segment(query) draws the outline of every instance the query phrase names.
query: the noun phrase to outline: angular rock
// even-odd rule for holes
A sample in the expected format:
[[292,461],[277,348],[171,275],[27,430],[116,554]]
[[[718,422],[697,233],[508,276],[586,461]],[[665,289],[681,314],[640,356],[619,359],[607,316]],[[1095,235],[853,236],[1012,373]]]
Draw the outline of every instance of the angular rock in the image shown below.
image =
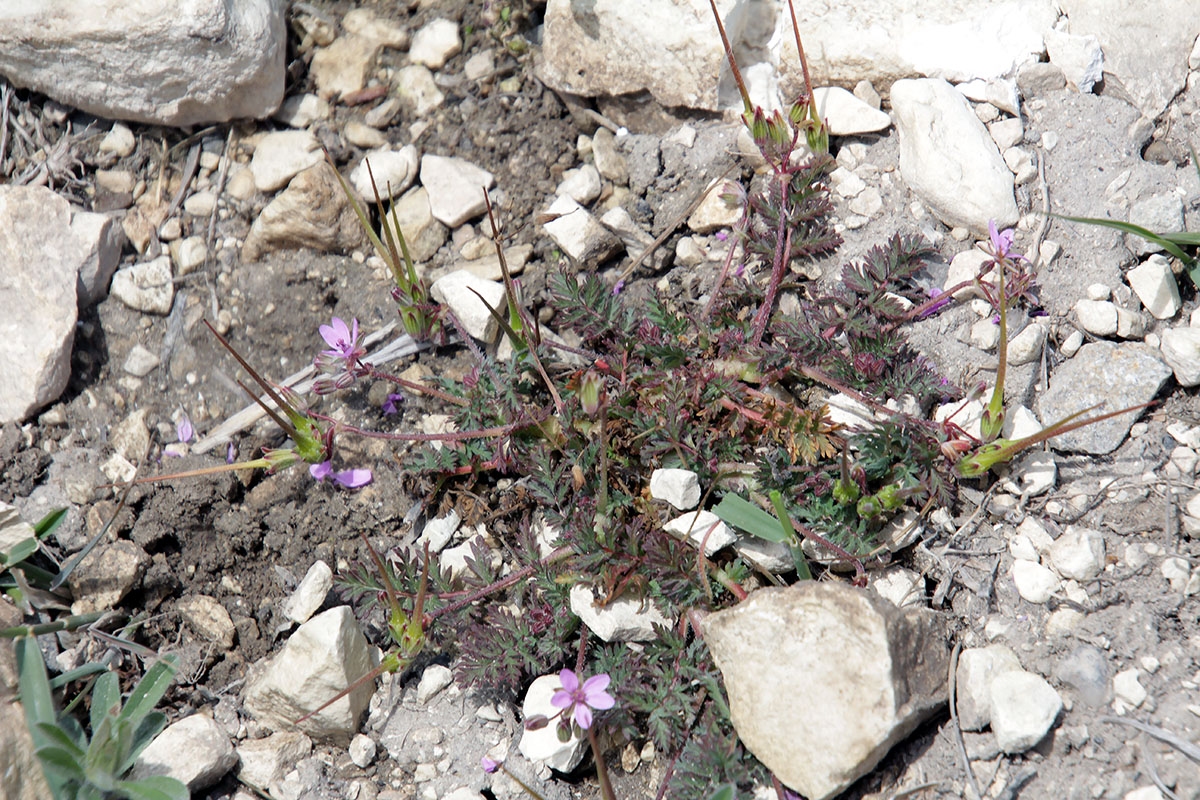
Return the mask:
[[[368,199],[373,205],[377,187],[379,197],[388,200],[403,193],[416,179],[419,163],[419,154],[415,145],[409,144],[398,150],[378,150],[367,153],[356,167],[351,171],[350,182],[357,191],[360,197]],[[371,174],[374,178],[374,189],[371,180]],[[366,166],[370,164],[370,175]]]
[[[559,741],[554,722],[536,730],[525,729],[522,733],[518,748],[525,757],[535,764],[542,764],[562,772],[569,772],[581,762],[585,745],[584,741],[572,734],[566,742]],[[524,720],[540,715],[550,718],[562,711],[550,702],[554,694],[561,686],[559,675],[544,675],[535,679],[530,686],[522,703],[522,716]]]
[[884,130],[891,125],[891,118],[885,113],[859,99],[849,91],[840,87],[821,87],[813,90],[818,109],[829,126],[829,130],[832,135],[850,135],[874,132]]
[[77,289],[79,309],[87,308],[103,299],[107,294],[110,280],[120,261],[121,251],[125,237],[122,229],[113,216],[103,214],[72,210],[71,229],[81,257],[78,267]]
[[732,227],[741,218],[742,210],[738,205],[728,205],[722,196],[732,190],[732,186],[727,186],[727,181],[714,178],[700,203],[687,220],[687,227],[696,233],[705,234],[724,228]]
[[1098,39],[1093,35],[1079,36],[1050,29],[1045,32],[1044,37],[1051,64],[1057,66],[1062,72],[1067,82],[1081,93],[1090,93],[1095,85],[1103,79],[1104,56]]
[[995,677],[1005,672],[1023,670],[1014,652],[1006,646],[997,644],[981,648],[967,648],[961,652],[956,672],[956,706],[960,727],[967,731],[981,731],[991,723],[990,687]]
[[[719,110],[718,85],[727,68],[720,38],[714,36],[712,19],[706,4],[688,3],[643,4],[620,2],[594,2],[586,14],[579,13],[569,0],[551,0],[546,6],[540,77],[554,89],[587,96],[602,94],[619,95],[646,90],[663,106],[683,106],[711,111]],[[749,14],[745,0],[720,0],[716,6],[731,41],[738,41]]]
[[365,769],[374,761],[377,751],[376,742],[368,736],[361,734],[356,734],[348,747],[348,754],[352,762],[361,769]]
[[670,627],[670,622],[652,602],[624,594],[603,606],[596,604],[601,600],[591,588],[578,584],[571,588],[570,597],[571,611],[581,618],[591,631],[606,642],[621,641],[631,642],[654,640],[658,635],[653,626]]
[[447,228],[434,218],[431,210],[428,191],[422,185],[411,189],[396,202],[394,211],[414,262],[419,263],[429,261],[445,242],[448,232]]
[[[483,279],[493,281],[503,281],[503,271],[500,264],[500,259],[493,250],[482,257],[458,262],[453,266],[467,271]],[[523,272],[525,266],[533,252],[533,247],[529,245],[518,245],[504,248],[505,262],[511,275],[517,275]],[[489,240],[489,247],[495,247]]]
[[326,46],[316,49],[309,70],[321,99],[335,99],[362,90],[365,85],[382,43],[373,39],[355,34],[349,33],[338,37]]
[[893,565],[879,570],[872,570],[869,576],[869,587],[898,607],[919,606],[924,603],[924,590],[919,573],[897,565]]
[[181,780],[193,793],[215,784],[237,764],[237,756],[228,736],[212,718],[203,714],[193,714],[168,726],[139,754],[130,774],[133,780],[156,775],[164,775]]
[[484,190],[492,187],[494,178],[492,174],[461,158],[451,158],[427,154],[421,158],[420,179],[429,194],[431,212],[436,219],[452,229],[485,211]]
[[264,135],[255,147],[249,168],[254,177],[256,188],[262,192],[273,192],[285,186],[298,174],[325,161],[318,140],[307,130],[296,131],[277,131]]
[[685,539],[698,548],[704,542],[704,555],[710,557],[723,548],[733,544],[737,539],[737,535],[711,511],[702,510],[697,512],[690,512],[673,519],[662,526],[665,530],[681,538]]
[[1013,563],[1011,569],[1012,578],[1020,596],[1028,602],[1040,605],[1048,601],[1051,596],[1060,588],[1060,580],[1052,571],[1036,562],[1017,558]]
[[458,270],[440,278],[431,285],[430,292],[433,299],[448,306],[457,317],[469,335],[482,341],[489,342],[494,340],[499,329],[496,321],[480,297],[494,308],[501,309],[505,300],[504,286],[498,282],[481,279],[467,270]]
[[241,743],[236,749],[240,764],[237,774],[240,779],[252,784],[265,787],[283,777],[295,764],[309,755],[312,750],[312,740],[302,733],[291,731],[280,731],[262,739],[247,740]]
[[966,227],[979,236],[987,235],[989,219],[1002,229],[1014,226],[1018,217],[1013,190],[1013,177],[987,131],[961,94],[944,80],[898,80],[892,87],[893,112],[900,135],[900,170],[905,182],[930,208],[936,216],[948,225]]
[[100,0],[82,5],[63,6],[56,3],[13,4],[6,9],[0,32],[0,70],[14,85],[42,92],[67,105],[106,119],[122,119],[178,127],[224,122],[240,118],[263,118],[274,112],[283,98],[286,45],[284,5],[273,0],[247,0],[233,4],[219,0],[198,0],[184,4],[130,3],[119,0]]
[[873,768],[892,747],[944,704],[948,657],[939,620],[930,611],[913,609],[900,610],[881,597],[840,584],[805,581],[786,588],[760,589],[734,608],[710,614],[701,623],[702,633],[725,680],[734,727],[745,746],[790,788],[813,800],[830,799]]
[[1103,536],[1100,532],[1092,529],[1074,526],[1069,526],[1049,548],[1049,553],[1052,566],[1064,577],[1080,581],[1086,581],[1096,577],[1105,565],[1105,544]]
[[614,134],[606,128],[601,127],[594,134],[592,144],[592,150],[595,166],[603,177],[619,185],[627,185],[630,178],[627,161],[618,149]]
[[[286,730],[295,728],[294,721],[319,707],[370,671],[373,666],[370,650],[351,609],[347,606],[340,606],[322,613],[300,626],[277,655],[257,668],[246,691],[245,708],[260,722],[271,729]],[[297,726],[315,740],[348,743],[368,705],[375,686],[368,681]]]
[[35,532],[33,527],[22,519],[17,509],[13,506],[0,500],[0,553],[9,553],[18,544],[27,539],[35,539]]
[[433,664],[425,668],[417,687],[417,701],[422,704],[426,704],[438,693],[451,684],[452,680],[452,671],[444,665]]
[[581,205],[585,205],[598,198],[602,190],[600,173],[594,165],[585,164],[578,168],[569,170],[563,174],[563,178],[556,190],[556,194],[566,196],[571,198]]
[[186,622],[192,630],[202,638],[215,644],[223,650],[229,650],[233,646],[236,629],[228,612],[215,598],[207,595],[189,595],[180,599],[176,604],[176,608],[182,620]]
[[77,317],[77,283],[82,260],[70,228],[71,216],[69,202],[43,187],[0,186],[0,275],[0,308],[21,312],[0,314],[0,405],[0,424],[25,421],[35,410],[57,399],[68,384],[71,367],[70,360]]
[[1041,677],[1024,671],[1010,671],[999,674],[992,682],[989,691],[991,711],[991,726],[1001,751],[1011,754],[1020,753],[1034,746],[1044,738],[1062,709],[1062,700],[1052,686]]
[[413,35],[408,54],[410,61],[421,64],[431,69],[440,69],[448,59],[462,50],[462,42],[459,36],[457,23],[444,18],[437,18],[427,23]]
[[315,121],[328,118],[331,112],[330,104],[324,99],[314,94],[309,93],[289,97],[285,99],[276,113],[271,117],[295,129],[305,129]]
[[[1119,345],[1107,342],[1095,342],[1084,345],[1075,356],[1060,366],[1052,376],[1049,389],[1039,397],[1037,411],[1042,420],[1057,420],[1098,403],[1105,403],[1104,410],[1113,410],[1150,401],[1170,376],[1170,369],[1153,350],[1142,344],[1128,343]],[[1054,449],[1066,452],[1082,452],[1099,455],[1111,452],[1121,444],[1138,415],[1137,411],[1114,417],[1053,438],[1049,442]]]
[[321,252],[339,252],[365,247],[369,241],[331,166],[323,161],[294,177],[287,188],[265,207],[253,224],[243,246],[242,259],[248,262],[256,261],[266,254],[277,250],[308,247]]
[[1163,357],[1173,370],[1176,380],[1184,387],[1200,385],[1200,328],[1191,327],[1170,328],[1161,333],[1161,350]]
[[1045,326],[1038,323],[1033,323],[1028,325],[1018,334],[1009,340],[1007,358],[1008,363],[1014,366],[1033,362],[1040,358],[1047,333]]
[[601,263],[621,250],[621,242],[603,226],[585,209],[569,197],[559,196],[547,210],[547,214],[556,217],[543,225],[546,232],[565,252],[582,265],[591,267]]
[[320,608],[333,585],[332,570],[323,560],[316,560],[283,605],[283,615],[297,624],[303,624]]
[[1170,261],[1160,254],[1154,254],[1141,264],[1126,274],[1126,278],[1146,309],[1157,319],[1170,319],[1183,307],[1177,282],[1170,268]]
[[405,67],[397,72],[395,81],[397,97],[410,108],[417,118],[422,118],[445,103],[445,96],[438,87],[430,70],[422,65],[413,64]]
[[1084,330],[1096,336],[1111,336],[1117,332],[1118,324],[1118,310],[1115,304],[1107,300],[1081,299],[1074,306],[1077,319]]
[[700,499],[701,491],[697,474],[690,470],[669,468],[653,470],[650,481],[650,493],[652,498],[666,501],[682,512],[695,508]]
[[133,588],[141,578],[150,562],[150,556],[135,543],[125,540],[100,545],[81,561],[68,579],[75,600],[72,606],[72,614],[83,614],[111,608]]
[[[616,234],[623,244],[628,253],[639,255],[649,246],[653,243],[653,238],[636,223],[631,216],[624,208],[617,206],[604,213],[600,218],[601,224]],[[656,268],[661,268],[665,262],[666,254],[663,249],[657,249],[648,259]]]
[[[1175,192],[1164,192],[1140,200],[1133,204],[1129,212],[1129,222],[1157,233],[1165,233],[1178,232],[1184,230],[1184,210],[1181,198]],[[1126,234],[1127,245],[1138,255],[1161,252],[1161,246],[1133,234]]]
[[784,574],[795,570],[795,564],[790,548],[784,542],[773,542],[752,536],[739,536],[734,545],[735,551],[744,559],[770,572],[778,574]]

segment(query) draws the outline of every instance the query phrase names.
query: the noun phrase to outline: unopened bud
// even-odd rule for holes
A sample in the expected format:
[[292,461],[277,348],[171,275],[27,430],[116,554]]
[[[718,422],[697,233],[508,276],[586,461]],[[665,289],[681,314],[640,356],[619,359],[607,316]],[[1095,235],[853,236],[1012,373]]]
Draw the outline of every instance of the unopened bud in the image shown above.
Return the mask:
[[297,457],[294,451],[290,449],[264,449],[263,457],[268,463],[268,467],[269,471],[274,472],[291,467],[296,463]]
[[580,377],[578,395],[582,409],[589,416],[594,418],[599,412],[603,404],[604,394],[604,378],[594,370],[588,370]]
[[549,720],[545,715],[538,714],[530,717],[524,722],[524,729],[532,731],[539,730],[543,728],[548,724]]

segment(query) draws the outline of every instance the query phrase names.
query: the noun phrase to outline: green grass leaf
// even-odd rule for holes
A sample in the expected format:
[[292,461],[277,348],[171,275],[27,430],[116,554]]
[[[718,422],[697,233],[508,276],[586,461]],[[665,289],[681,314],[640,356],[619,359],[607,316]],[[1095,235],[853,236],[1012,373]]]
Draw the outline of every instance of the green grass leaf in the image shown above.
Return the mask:
[[713,512],[723,521],[752,535],[772,542],[783,543],[789,541],[789,537],[782,527],[780,521],[749,501],[735,494],[730,493],[725,495],[719,503],[713,508]]

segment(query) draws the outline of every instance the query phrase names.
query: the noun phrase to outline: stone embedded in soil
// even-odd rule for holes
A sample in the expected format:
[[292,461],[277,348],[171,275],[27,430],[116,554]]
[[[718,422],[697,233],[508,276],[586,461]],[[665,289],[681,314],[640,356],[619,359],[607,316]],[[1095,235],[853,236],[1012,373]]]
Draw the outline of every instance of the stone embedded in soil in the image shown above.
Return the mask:
[[[556,733],[557,719],[537,730],[524,729],[518,746],[522,755],[536,764],[543,764],[561,772],[570,772],[582,761],[584,750],[584,741],[573,732],[566,742],[560,741]],[[558,674],[540,676],[534,680],[527,691],[522,704],[522,720],[528,720],[538,714],[552,719],[562,711],[550,702],[553,695],[562,685]]]
[[244,741],[236,748],[240,766],[237,773],[238,778],[250,784],[266,787],[283,777],[297,762],[307,757],[312,751],[312,740],[305,734],[293,731],[281,731],[261,739],[249,739]]
[[1044,34],[1046,47],[1051,63],[1060,69],[1068,83],[1077,91],[1083,93],[1090,93],[1095,85],[1103,79],[1103,53],[1097,38],[1091,35],[1086,36],[1069,34],[1049,28]]
[[879,596],[841,584],[805,581],[786,588],[760,589],[736,607],[708,615],[701,623],[702,633],[725,680],[734,727],[745,746],[790,788],[813,800],[830,799],[872,769],[886,753],[945,703],[947,656],[940,620],[928,610],[899,609]]
[[571,611],[576,614],[589,629],[606,642],[637,642],[654,640],[659,635],[654,626],[670,627],[671,623],[650,599],[637,596],[637,587],[632,587],[605,604],[601,604],[602,596],[588,586],[577,584],[571,590],[569,595]]
[[996,677],[1004,672],[1019,671],[1023,668],[1014,652],[1007,646],[997,644],[985,647],[965,649],[961,652],[956,672],[956,707],[960,727],[965,731],[981,731],[991,723],[990,686]]
[[395,214],[409,249],[410,255],[417,264],[430,260],[446,240],[448,229],[433,217],[429,201],[428,191],[422,185],[411,189],[400,198],[389,212],[389,220]]
[[1105,563],[1105,545],[1103,534],[1096,530],[1075,526],[1069,526],[1049,548],[1050,561],[1055,570],[1064,577],[1081,581],[1090,580],[1099,574]]
[[556,190],[557,195],[569,197],[582,205],[588,204],[600,196],[602,188],[600,174],[593,164],[584,164],[577,168],[566,170],[563,174],[563,178]]
[[140,547],[131,541],[120,540],[100,545],[79,563],[68,579],[75,600],[72,606],[72,614],[83,614],[112,608],[136,585],[149,565],[151,557]]
[[85,255],[71,231],[71,211],[69,202],[44,187],[0,187],[0,257],[5,275],[0,286],[0,308],[21,311],[0,315],[0,398],[0,424],[23,421],[38,408],[57,399],[66,387],[71,371],[71,355],[77,317],[77,284]]
[[446,18],[437,18],[427,23],[413,35],[408,53],[410,61],[421,64],[431,69],[440,69],[448,59],[461,51],[462,45],[457,24]]
[[700,500],[701,491],[697,474],[689,470],[673,468],[659,468],[652,472],[650,482],[650,493],[652,498],[668,502],[677,509],[683,511],[694,509]]
[[111,294],[134,310],[163,315],[170,313],[174,297],[174,286],[169,255],[164,255],[151,261],[118,270],[113,277],[111,287]]
[[1160,254],[1153,254],[1143,263],[1126,273],[1126,278],[1148,312],[1158,319],[1170,319],[1181,309],[1182,305],[1177,282],[1170,268],[1170,261]]
[[17,509],[7,503],[0,501],[0,553],[8,553],[19,543],[27,539],[35,538],[35,532],[33,527],[22,519]]
[[452,678],[451,670],[446,665],[434,664],[425,668],[417,687],[417,703],[426,704],[437,694],[450,685]]
[[[1096,404],[1105,404],[1088,416],[1146,402],[1154,398],[1171,374],[1170,369],[1151,348],[1139,343],[1114,344],[1109,342],[1093,342],[1082,347],[1076,356],[1059,366],[1052,376],[1049,389],[1039,397],[1037,411],[1042,420],[1057,420]],[[1066,452],[1082,452],[1098,455],[1110,453],[1121,444],[1141,412],[1130,412],[1057,436],[1050,440],[1051,448]]]
[[592,140],[592,153],[595,165],[602,176],[618,185],[625,185],[629,183],[630,177],[628,165],[625,157],[618,149],[616,139],[613,133],[606,128],[600,127],[595,133]]
[[200,594],[184,596],[176,604],[176,609],[182,618],[195,633],[205,640],[213,643],[225,651],[233,647],[236,629],[228,612],[216,599],[210,596]]
[[973,112],[964,97],[943,79],[898,80],[892,87],[893,114],[900,136],[900,170],[905,182],[930,208],[937,217],[950,226],[965,226],[981,237],[987,234],[990,220],[1003,230],[1016,224],[1018,216],[1013,190],[1013,177],[986,129]]
[[737,535],[711,511],[701,510],[697,512],[689,512],[673,519],[663,525],[665,530],[681,538],[685,537],[691,544],[697,547],[704,542],[704,556],[710,557],[723,548],[733,544],[737,539]]
[[502,308],[505,300],[504,286],[498,282],[485,280],[466,270],[458,270],[440,278],[431,285],[430,292],[433,299],[448,306],[458,319],[468,335],[487,343],[494,339],[498,330],[498,324],[483,301],[495,308]]
[[1139,678],[1141,671],[1135,667],[1117,673],[1113,678],[1114,704],[1114,710],[1120,713],[1137,708],[1143,704],[1148,696],[1147,690],[1141,685]]
[[[957,254],[952,258],[946,280],[943,285],[942,290],[947,291],[965,281],[973,281],[991,258],[979,248],[973,247]],[[979,292],[975,284],[970,284],[956,291],[953,297],[960,299],[979,296]]]
[[373,204],[377,188],[380,199],[388,200],[403,193],[416,179],[419,163],[419,154],[415,145],[409,144],[398,150],[384,149],[366,153],[360,162],[350,173],[350,181],[360,197]]
[[895,564],[878,570],[871,570],[869,574],[869,587],[898,607],[919,606],[924,603],[924,590],[919,573]]
[[316,560],[283,605],[283,615],[297,624],[305,623],[321,606],[333,585],[332,570],[323,560]]
[[[1129,212],[1129,222],[1157,233],[1165,233],[1178,232],[1184,230],[1184,212],[1182,199],[1175,192],[1166,192],[1145,198],[1133,204]],[[1163,251],[1161,246],[1133,234],[1126,234],[1127,245],[1138,255]]]
[[622,242],[598,221],[585,209],[569,197],[559,196],[545,212],[553,218],[543,224],[544,231],[573,259],[586,268],[591,268],[611,257],[622,249]]
[[428,190],[432,215],[439,221],[452,229],[485,212],[484,190],[494,186],[494,177],[491,173],[461,158],[426,154],[421,158],[420,177],[422,185]]
[[1176,379],[1183,387],[1192,387],[1200,384],[1200,328],[1190,327],[1169,328],[1161,333],[1161,350],[1163,357],[1173,370]]
[[783,574],[795,571],[795,563],[789,547],[784,542],[773,542],[747,535],[738,537],[734,545],[736,552],[744,559],[772,573]]
[[194,793],[216,783],[237,764],[238,759],[228,736],[212,718],[203,714],[193,714],[168,726],[140,753],[133,767],[130,777],[135,780],[156,775],[166,775],[180,780]]
[[411,64],[397,71],[395,83],[397,96],[406,107],[418,118],[424,117],[443,105],[446,98],[438,87],[430,70],[420,64]]
[[1060,587],[1060,580],[1051,570],[1036,562],[1019,559],[1013,562],[1011,569],[1012,578],[1020,596],[1028,602],[1036,604],[1044,604]]
[[1108,300],[1082,299],[1076,303],[1074,308],[1078,321],[1085,331],[1096,336],[1111,336],[1117,332],[1118,324],[1117,306]]
[[257,261],[262,255],[276,250],[309,247],[319,251],[345,251],[365,246],[369,241],[331,166],[321,162],[295,176],[284,191],[278,194],[259,214],[246,237],[241,254],[243,261]]
[[320,144],[310,131],[278,131],[264,135],[256,144],[249,168],[254,176],[256,188],[262,192],[273,192],[285,186],[298,174],[324,161]]
[[1032,362],[1040,358],[1043,345],[1047,334],[1046,327],[1036,322],[1028,325],[1018,334],[1010,339],[1008,345],[1007,360],[1009,365],[1015,366]]
[[702,200],[695,210],[688,218],[686,224],[691,231],[703,234],[734,226],[741,217],[742,209],[736,202],[732,205],[726,203],[723,196],[733,191],[735,187],[727,181],[715,178],[710,184]]
[[258,721],[270,729],[279,730],[298,728],[316,740],[349,741],[369,703],[375,685],[370,680],[296,726],[294,721],[318,708],[371,670],[373,666],[370,650],[352,610],[347,606],[340,606],[322,613],[300,626],[277,655],[254,670],[245,695],[245,707]]
[[817,106],[828,125],[830,133],[838,136],[877,132],[888,128],[891,124],[891,118],[885,113],[865,103],[849,91],[840,87],[820,87],[813,90]]
[[1014,754],[1023,752],[1034,746],[1044,738],[1062,709],[1062,701],[1058,694],[1044,678],[1025,671],[1008,671],[1000,674],[992,681],[989,690],[991,726],[999,747],[1005,753]]

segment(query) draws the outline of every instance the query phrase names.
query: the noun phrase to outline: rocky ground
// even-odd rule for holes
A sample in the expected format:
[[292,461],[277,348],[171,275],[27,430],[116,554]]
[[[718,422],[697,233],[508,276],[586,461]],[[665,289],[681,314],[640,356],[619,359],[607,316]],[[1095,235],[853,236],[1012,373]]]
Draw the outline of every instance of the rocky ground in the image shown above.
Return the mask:
[[[383,552],[433,535],[426,523],[454,515],[463,525],[441,539],[443,564],[464,557],[474,528],[505,500],[495,483],[439,498],[391,466],[411,447],[339,439],[340,466],[376,465],[373,484],[349,493],[294,468],[264,479],[240,473],[135,487],[124,503],[96,486],[128,477],[218,464],[229,446],[244,457],[282,441],[267,422],[227,423],[246,403],[231,360],[200,321],[206,318],[271,379],[302,373],[323,344],[317,329],[336,315],[374,333],[396,322],[387,271],[363,241],[328,175],[312,169],[323,145],[346,177],[370,150],[394,151],[389,167],[413,208],[409,235],[431,280],[461,269],[495,280],[485,220],[455,186],[487,181],[530,307],[544,310],[548,275],[559,269],[594,269],[612,285],[655,235],[665,238],[624,284],[630,298],[661,292],[692,305],[711,287],[725,253],[729,216],[713,201],[692,207],[715,177],[752,178],[735,123],[709,112],[662,107],[652,99],[590,101],[550,88],[539,66],[542,7],[518,7],[504,20],[491,5],[445,1],[406,10],[299,4],[289,14],[289,81],[284,109],[269,120],[194,129],[111,123],[25,90],[5,95],[9,158],[0,150],[0,180],[44,184],[88,212],[118,212],[126,238],[111,288],[80,308],[65,391],[44,409],[0,428],[0,499],[30,523],[57,506],[72,509],[51,547],[65,561],[116,516],[98,552],[71,583],[73,613],[109,608],[140,617],[136,642],[181,657],[180,677],[165,706],[175,720],[203,711],[220,743],[194,797],[247,798],[255,785],[280,798],[514,798],[522,792],[510,779],[481,772],[480,756],[501,754],[548,798],[599,796],[590,767],[555,770],[518,752],[521,712],[507,698],[462,691],[452,681],[453,653],[426,653],[411,671],[351,699],[369,713],[357,728],[332,719],[324,736],[274,732],[292,700],[258,689],[267,659],[290,647],[283,669],[367,646],[328,577],[364,560],[361,531]],[[833,195],[842,249],[805,269],[822,282],[896,232],[923,234],[939,249],[928,280],[945,288],[979,268],[973,245],[990,215],[1017,229],[1015,249],[1036,259],[1041,316],[1016,315],[1006,395],[1046,423],[1093,403],[1159,402],[1147,412],[1085,430],[1021,460],[994,487],[964,487],[959,505],[933,517],[921,542],[897,557],[910,579],[898,598],[935,609],[960,649],[955,719],[943,708],[890,751],[845,797],[1028,797],[1111,798],[1200,797],[1200,762],[1162,733],[1194,743],[1200,730],[1200,496],[1194,483],[1200,445],[1200,327],[1190,327],[1198,298],[1181,266],[1108,229],[1070,225],[1038,211],[1133,219],[1165,231],[1197,227],[1200,181],[1186,152],[1200,127],[1200,62],[1178,94],[1150,116],[1109,79],[1085,93],[1066,59],[1060,71],[1045,63],[1014,74],[1021,106],[983,81],[959,110],[926,85],[859,87],[842,131],[835,120]],[[969,300],[911,327],[916,348],[961,385],[994,380],[996,333],[988,305]],[[928,118],[961,114],[989,126],[934,147],[978,168],[988,147],[1012,199],[971,210],[971,196],[988,192],[983,173],[941,178],[916,141]],[[394,416],[382,412],[387,384],[311,401],[347,423],[399,431],[429,430],[439,401],[409,395]],[[618,797],[654,797],[669,765],[645,740],[615,743],[609,756]],[[465,377],[474,362],[461,346],[416,350],[391,327],[370,348],[398,343],[388,368],[413,376]],[[74,632],[43,638],[48,662],[62,670],[105,655],[109,643]],[[616,231],[555,231],[556,194],[588,208]],[[371,44],[366,75],[353,76],[351,29]],[[311,617],[325,626],[306,647],[293,633]],[[462,46],[440,48],[440,20],[447,20]],[[195,426],[199,441],[178,443],[182,414]],[[383,646],[380,619],[367,618],[366,639]],[[880,106],[891,115],[880,129],[861,122]],[[122,669],[138,670],[132,655],[115,650]]]

